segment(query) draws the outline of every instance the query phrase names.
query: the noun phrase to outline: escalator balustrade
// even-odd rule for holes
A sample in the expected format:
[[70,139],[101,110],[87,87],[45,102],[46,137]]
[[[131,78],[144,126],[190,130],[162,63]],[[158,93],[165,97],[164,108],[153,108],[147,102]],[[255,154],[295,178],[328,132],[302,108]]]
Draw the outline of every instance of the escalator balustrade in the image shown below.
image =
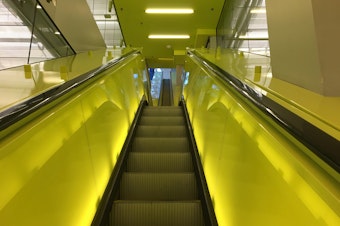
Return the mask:
[[113,203],[111,215],[111,226],[154,226],[158,225],[167,226],[173,225],[180,226],[197,226],[204,225],[201,202],[199,199],[199,193],[190,150],[183,109],[179,107],[168,106],[154,107],[145,106],[143,110],[142,115],[139,121],[127,160],[126,169],[123,174],[120,183],[120,191],[117,199]]

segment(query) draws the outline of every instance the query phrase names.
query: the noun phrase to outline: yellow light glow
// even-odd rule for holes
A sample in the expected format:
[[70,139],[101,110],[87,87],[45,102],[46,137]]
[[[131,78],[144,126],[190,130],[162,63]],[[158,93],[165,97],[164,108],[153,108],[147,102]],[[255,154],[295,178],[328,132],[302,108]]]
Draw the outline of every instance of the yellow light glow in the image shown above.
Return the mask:
[[264,8],[256,8],[254,9],[253,9],[249,12],[254,14],[256,13],[257,14],[265,14],[266,13],[266,9]]
[[188,39],[191,37],[188,35],[149,35],[148,38],[151,39]]
[[193,9],[185,8],[178,9],[170,8],[149,8],[145,10],[145,13],[150,14],[191,14],[195,11]]
[[[41,112],[33,119],[24,121],[19,129],[8,135],[8,130],[2,131],[0,142],[0,180],[7,183],[0,191],[0,225],[47,225],[51,226],[66,225],[76,225],[83,226],[90,225],[97,210],[98,204],[101,199],[116,163],[116,159],[123,147],[127,134],[141,98],[145,93],[143,83],[143,71],[147,70],[145,64],[139,63],[143,57],[135,55],[132,59],[124,61],[124,68],[118,65],[106,71],[110,76],[105,76],[79,92],[67,96],[63,103],[53,106],[46,111]],[[37,86],[45,84],[44,88],[49,87],[44,79],[58,80],[59,72],[55,73],[44,71],[44,78],[41,82],[37,82]],[[88,67],[84,63],[79,67],[74,67],[73,76],[83,73]],[[120,87],[126,88],[126,98],[120,98]],[[76,55],[76,59],[87,59],[87,53]],[[47,62],[52,65],[61,65],[58,59]],[[102,51],[98,55],[92,54],[101,62],[103,55]],[[45,139],[47,133],[54,139]],[[138,76],[130,73],[137,70]],[[23,213],[22,217],[18,218],[18,212]],[[39,68],[43,67],[44,63],[39,63]],[[20,76],[24,69],[20,68]],[[110,89],[111,92],[107,92],[106,88]],[[108,120],[113,123],[104,123]],[[102,86],[106,89],[97,88]]]

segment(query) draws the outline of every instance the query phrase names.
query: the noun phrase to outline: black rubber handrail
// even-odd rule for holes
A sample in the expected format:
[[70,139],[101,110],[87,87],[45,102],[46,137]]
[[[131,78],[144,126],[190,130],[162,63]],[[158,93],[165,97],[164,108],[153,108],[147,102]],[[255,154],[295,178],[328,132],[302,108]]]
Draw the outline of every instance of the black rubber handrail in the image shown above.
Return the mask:
[[125,55],[121,56],[120,58],[114,59],[110,61],[106,64],[66,82],[44,92],[21,103],[13,106],[1,112],[0,113],[0,131],[4,130],[17,122],[31,114],[39,109],[56,100],[67,93],[68,93],[77,87],[92,79],[96,78],[103,72],[122,62],[132,55],[139,53],[137,49]]
[[198,55],[193,51],[188,51],[188,56],[192,57],[219,78],[225,81],[236,91],[249,100],[263,112],[272,118],[287,131],[302,143],[340,174],[340,141],[325,132],[294,113],[290,111],[266,96],[263,95],[238,79],[211,62]]

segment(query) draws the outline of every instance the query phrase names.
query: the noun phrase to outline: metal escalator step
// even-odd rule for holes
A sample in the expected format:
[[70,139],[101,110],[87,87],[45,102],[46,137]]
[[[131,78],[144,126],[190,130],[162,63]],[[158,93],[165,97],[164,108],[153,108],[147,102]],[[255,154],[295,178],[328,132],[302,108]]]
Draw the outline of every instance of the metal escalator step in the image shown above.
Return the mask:
[[183,111],[181,107],[145,107],[143,110],[142,115],[145,116],[182,116],[182,117],[184,116]]
[[162,117],[154,116],[142,116],[139,122],[139,125],[185,125],[185,121],[183,117],[177,116]]
[[193,170],[192,158],[189,152],[185,152],[181,153],[180,152],[172,153],[157,153],[135,152],[130,152],[127,162],[127,172],[157,172],[161,173],[166,172],[192,172]]
[[111,215],[111,225],[114,226],[204,226],[201,204],[197,199],[192,201],[180,202],[153,202],[119,201],[115,201],[113,205],[113,209]]
[[187,136],[186,129],[186,127],[184,126],[146,126],[142,125],[137,127],[135,135],[137,137],[183,137]]
[[145,106],[144,109],[158,110],[167,109],[182,109],[182,107],[180,106]]
[[165,138],[161,138],[141,137],[137,137],[133,139],[132,147],[132,151],[143,152],[188,152],[189,150],[189,142],[187,137]]
[[183,200],[193,200],[198,198],[198,195],[196,181],[194,173],[124,173],[122,177],[120,188],[120,199],[129,200],[156,200],[160,201]]

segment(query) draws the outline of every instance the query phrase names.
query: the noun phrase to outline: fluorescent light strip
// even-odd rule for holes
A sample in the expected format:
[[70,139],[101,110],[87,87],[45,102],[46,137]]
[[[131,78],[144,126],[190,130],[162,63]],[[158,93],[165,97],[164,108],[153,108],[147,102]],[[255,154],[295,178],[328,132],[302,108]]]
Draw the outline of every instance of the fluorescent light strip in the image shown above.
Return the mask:
[[250,36],[242,35],[238,37],[240,38],[238,39],[248,39],[250,40],[255,39],[253,40],[260,39],[268,39],[268,36]]
[[145,13],[152,14],[191,14],[195,11],[192,9],[188,9],[190,8],[184,9],[185,8],[180,9],[170,8],[149,8],[145,10]]
[[254,9],[253,9],[249,12],[254,14],[256,13],[257,14],[265,14],[266,13],[266,9],[264,8],[256,8]]
[[151,39],[188,39],[191,37],[188,35],[149,35],[148,38]]

